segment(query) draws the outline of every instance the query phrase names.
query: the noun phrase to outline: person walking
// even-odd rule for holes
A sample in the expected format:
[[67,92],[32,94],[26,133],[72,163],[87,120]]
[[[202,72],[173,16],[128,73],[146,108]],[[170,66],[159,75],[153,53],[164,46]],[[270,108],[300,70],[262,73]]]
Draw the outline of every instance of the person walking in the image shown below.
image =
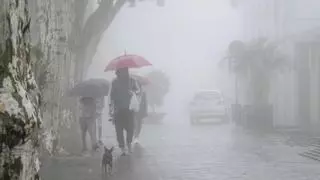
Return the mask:
[[104,97],[103,97],[96,99],[97,107],[97,120],[96,118],[97,125],[96,125],[98,129],[98,141],[99,145],[103,145],[102,138],[102,117],[105,104],[105,100]]
[[124,129],[126,132],[126,142],[129,153],[133,150],[131,145],[134,133],[134,112],[130,108],[130,104],[133,93],[139,94],[140,89],[139,88],[136,81],[130,77],[128,68],[122,68],[117,70],[116,71],[116,78],[112,82],[110,94],[110,106],[111,114],[114,120],[114,122],[116,133],[118,144],[122,152],[122,155],[125,155],[126,151],[125,150]]
[[139,141],[139,137],[141,132],[143,121],[144,118],[147,117],[148,112],[148,108],[147,97],[145,90],[143,89],[141,85],[140,86],[141,90],[140,97],[140,106],[139,110],[136,114],[135,119],[135,127],[134,138],[136,143],[140,142]]
[[81,97],[80,101],[80,105],[81,113],[79,120],[81,132],[82,146],[82,152],[86,152],[87,150],[86,137],[87,131],[89,135],[91,140],[91,147],[94,152],[98,147],[97,145],[96,134],[96,122],[95,122],[97,117],[96,104],[95,99],[91,97]]

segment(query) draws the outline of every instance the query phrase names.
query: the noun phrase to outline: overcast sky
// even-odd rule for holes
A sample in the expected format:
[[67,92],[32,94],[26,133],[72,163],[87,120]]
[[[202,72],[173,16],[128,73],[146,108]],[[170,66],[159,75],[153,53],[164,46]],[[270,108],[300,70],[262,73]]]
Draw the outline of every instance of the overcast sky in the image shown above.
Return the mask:
[[[141,55],[154,64],[153,68],[161,69],[167,73],[170,77],[172,85],[170,94],[167,97],[167,104],[171,105],[166,107],[172,109],[172,106],[179,106],[188,100],[192,91],[199,89],[220,88],[221,84],[224,80],[217,66],[217,62],[222,58],[227,47],[230,42],[235,39],[239,39],[241,32],[241,22],[236,10],[231,7],[228,1],[224,0],[167,0],[165,7],[157,7],[155,1],[142,2],[138,2],[136,7],[132,8],[124,7],[114,20],[110,28],[106,31],[89,72],[89,76],[107,76],[111,73],[103,73],[104,67],[111,59],[123,54],[125,50],[129,53]],[[152,69],[151,67],[139,70],[142,74]]]

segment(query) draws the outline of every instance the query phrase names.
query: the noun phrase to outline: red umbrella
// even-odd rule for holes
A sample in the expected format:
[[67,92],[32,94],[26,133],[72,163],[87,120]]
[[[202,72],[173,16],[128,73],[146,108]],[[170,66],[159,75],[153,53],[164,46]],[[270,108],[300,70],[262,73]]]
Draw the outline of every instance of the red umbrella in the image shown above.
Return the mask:
[[147,66],[153,65],[152,64],[142,57],[137,55],[122,55],[124,56],[120,56],[115,59],[112,60],[107,66],[104,71],[109,71],[116,70],[122,68],[138,68],[142,67]]
[[152,82],[146,77],[145,77],[138,75],[134,74],[131,74],[131,78],[132,77],[138,81],[141,85],[148,85]]

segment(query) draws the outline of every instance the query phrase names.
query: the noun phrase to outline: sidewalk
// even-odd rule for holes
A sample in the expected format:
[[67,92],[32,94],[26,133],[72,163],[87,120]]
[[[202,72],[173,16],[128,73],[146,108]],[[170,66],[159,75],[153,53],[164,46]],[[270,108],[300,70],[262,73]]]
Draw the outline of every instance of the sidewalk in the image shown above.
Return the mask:
[[[101,166],[102,156],[103,151],[97,152],[92,156],[82,156],[78,153],[70,155],[64,155],[45,159],[42,163],[40,174],[43,179],[50,180],[102,180]],[[134,147],[134,153],[129,156],[120,156],[121,154],[120,150],[116,147],[114,153],[113,152],[114,158],[115,171],[113,176],[108,179],[115,180],[158,180],[158,177],[156,176],[157,172],[152,172],[148,166],[149,156],[142,146],[136,145]],[[104,130],[103,141],[107,147],[116,146],[117,142],[115,136],[114,128],[108,124]],[[76,148],[71,149],[75,152],[79,147],[79,141]],[[68,145],[72,147],[72,143]],[[76,136],[72,138],[78,138]]]
[[[249,133],[227,125],[207,126],[199,126],[195,127],[176,125],[147,125],[144,130],[142,140],[144,147],[135,147],[133,155],[118,158],[116,167],[117,171],[111,179],[116,180],[208,180],[216,179],[257,180],[318,180],[320,176],[320,163],[300,156],[299,153],[304,151],[306,147],[289,145],[286,142],[288,138],[280,134],[260,135]],[[45,180],[94,180],[101,179],[101,154],[97,153],[94,157],[58,157],[45,161],[41,170],[41,174]],[[105,141],[110,143],[107,146],[115,142],[111,129],[105,136]],[[116,156],[120,157],[118,152]]]
[[[71,156],[67,157],[56,157],[46,160],[41,168],[41,173],[43,179],[50,180],[101,180],[102,176],[101,169],[101,153],[97,153],[92,157]],[[155,175],[156,173],[150,171],[147,164],[145,158],[139,158],[139,153],[143,149],[135,148],[135,153],[129,156],[120,156],[119,152],[116,153],[115,162],[115,170],[114,175],[110,177],[110,179],[121,180],[144,180],[142,179],[150,180],[154,180],[159,179]]]

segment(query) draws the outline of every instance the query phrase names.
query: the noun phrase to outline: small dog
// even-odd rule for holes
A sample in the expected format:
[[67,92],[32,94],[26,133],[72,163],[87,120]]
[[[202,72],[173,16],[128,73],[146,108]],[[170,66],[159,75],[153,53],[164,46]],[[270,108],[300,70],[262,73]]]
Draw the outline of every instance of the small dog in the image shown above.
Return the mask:
[[112,152],[113,154],[114,147],[112,147],[109,149],[105,147],[104,148],[104,153],[102,159],[102,172],[107,175],[111,175],[112,174],[113,164],[113,157]]

